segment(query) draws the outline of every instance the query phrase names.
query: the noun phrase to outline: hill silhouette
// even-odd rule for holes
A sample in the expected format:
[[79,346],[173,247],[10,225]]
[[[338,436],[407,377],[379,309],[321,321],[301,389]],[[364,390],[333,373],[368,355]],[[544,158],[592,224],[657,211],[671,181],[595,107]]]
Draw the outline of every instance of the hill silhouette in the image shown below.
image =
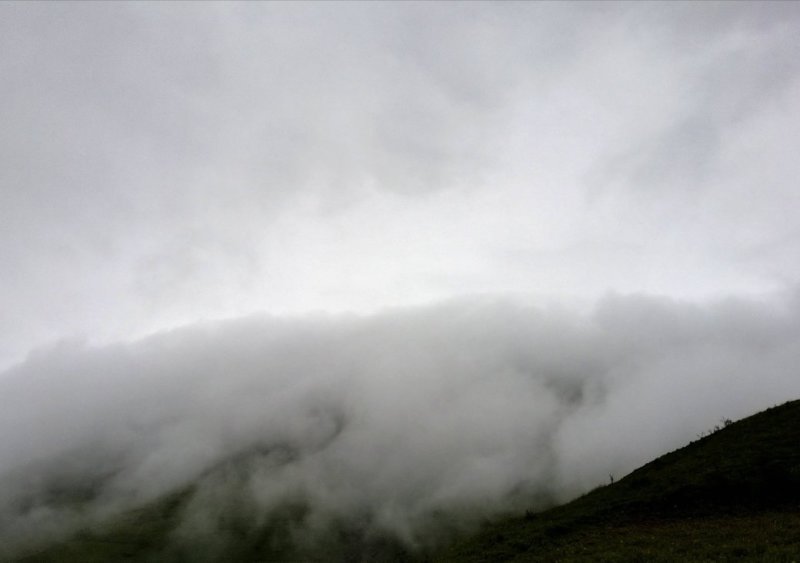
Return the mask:
[[[437,552],[413,552],[393,537],[362,534],[356,522],[347,522],[309,543],[298,542],[294,531],[307,512],[302,504],[287,506],[255,525],[250,519],[247,497],[210,499],[222,505],[224,533],[212,537],[194,536],[182,520],[185,507],[194,500],[191,487],[40,550],[16,559],[24,562],[203,561],[435,561],[467,562],[492,561],[725,561],[729,560],[796,561],[800,555],[800,401],[793,401],[733,423],[726,422],[695,442],[650,462],[615,483],[597,489],[569,503],[543,512],[492,521],[475,534],[459,539]],[[274,452],[244,454],[214,469],[216,478],[232,480],[251,463]],[[175,530],[182,530],[188,540],[176,546]]]
[[494,522],[471,538],[453,546],[436,559],[444,561],[549,561],[591,560],[596,561],[757,560],[796,561],[800,553],[800,401],[793,401],[767,410],[737,422],[723,425],[697,441],[648,463],[617,482],[600,488],[568,504],[537,514]]

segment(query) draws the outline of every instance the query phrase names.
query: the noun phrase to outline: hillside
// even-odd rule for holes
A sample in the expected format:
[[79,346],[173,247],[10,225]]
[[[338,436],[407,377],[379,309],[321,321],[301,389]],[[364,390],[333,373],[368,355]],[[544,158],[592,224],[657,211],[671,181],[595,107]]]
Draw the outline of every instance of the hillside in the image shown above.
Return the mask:
[[[613,484],[595,490],[571,503],[543,512],[489,523],[477,534],[457,542],[441,552],[418,559],[455,562],[588,560],[597,561],[753,560],[792,561],[800,557],[800,401],[793,401],[731,424],[683,448],[656,459]],[[291,542],[293,524],[303,519],[305,508],[301,505],[291,506],[256,526],[247,521],[247,498],[216,499],[229,508],[225,538],[201,538],[189,548],[175,549],[169,540],[192,493],[190,488],[152,505],[131,512],[97,529],[84,531],[69,540],[18,560],[32,563],[79,561],[313,561],[410,561],[416,557],[390,537],[365,536],[345,524],[313,545],[299,547]],[[228,481],[249,461],[245,458],[219,469]]]
[[616,483],[598,489],[568,504],[537,514],[495,522],[470,539],[453,546],[438,558],[443,561],[551,561],[590,560],[597,561],[754,560],[795,561],[800,555],[800,401],[793,401],[726,426],[699,440],[650,462]]

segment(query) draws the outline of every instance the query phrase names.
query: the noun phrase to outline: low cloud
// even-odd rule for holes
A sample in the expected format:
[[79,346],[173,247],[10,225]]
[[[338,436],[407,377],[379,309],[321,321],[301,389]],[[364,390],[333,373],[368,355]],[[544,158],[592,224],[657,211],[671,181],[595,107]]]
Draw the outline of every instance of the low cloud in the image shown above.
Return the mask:
[[388,534],[413,549],[435,541],[445,522],[466,525],[503,512],[565,500],[690,440],[725,417],[736,418],[800,395],[796,367],[800,361],[800,308],[794,296],[761,303],[732,300],[702,306],[651,297],[620,296],[603,299],[589,315],[489,299],[459,300],[431,307],[391,310],[375,316],[250,317],[224,322],[190,326],[137,341],[101,347],[64,343],[35,353],[0,376],[0,527],[5,555],[95,519],[139,505],[192,484],[198,485],[174,535],[175,542],[218,525],[207,499],[237,494],[247,499],[248,520],[255,525],[289,504],[300,503],[307,507],[297,532],[310,535],[337,523],[358,521],[364,533]]

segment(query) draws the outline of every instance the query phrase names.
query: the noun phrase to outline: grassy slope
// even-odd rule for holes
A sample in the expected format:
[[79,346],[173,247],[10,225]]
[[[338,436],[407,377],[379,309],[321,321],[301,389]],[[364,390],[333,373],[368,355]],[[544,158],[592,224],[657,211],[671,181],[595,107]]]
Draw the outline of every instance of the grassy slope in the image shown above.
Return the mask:
[[800,401],[793,401],[737,422],[681,449],[661,457],[635,471],[615,484],[600,488],[570,503],[539,514],[495,522],[470,539],[453,546],[436,559],[443,561],[562,561],[581,560],[604,561],[714,561],[739,560],[800,561]]
[[[800,401],[794,401],[747,418],[648,464],[614,484],[596,490],[568,504],[537,514],[497,521],[432,558],[437,561],[620,561],[735,560],[800,561]],[[288,543],[290,523],[302,520],[303,507],[291,508],[255,531],[233,510],[225,552],[215,552],[213,543],[198,545],[194,552],[167,550],[169,532],[174,528],[190,492],[183,492],[143,509],[130,512],[103,529],[79,534],[70,540],[20,560],[30,562],[196,561],[247,561],[394,561],[409,560],[410,555],[393,541],[377,538],[366,544],[356,531],[342,529],[327,543],[299,552]]]

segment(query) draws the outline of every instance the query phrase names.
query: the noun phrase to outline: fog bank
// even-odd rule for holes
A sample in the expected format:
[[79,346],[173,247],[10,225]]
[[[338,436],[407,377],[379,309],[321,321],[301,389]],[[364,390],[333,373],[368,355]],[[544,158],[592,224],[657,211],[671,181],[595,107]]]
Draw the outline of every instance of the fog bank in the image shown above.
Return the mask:
[[[135,342],[97,348],[66,342],[38,352],[0,376],[0,528],[6,553],[89,519],[134,506],[199,481],[198,498],[227,488],[228,473],[218,470],[226,460],[235,460],[238,492],[246,491],[252,512],[262,519],[286,503],[301,502],[310,508],[301,525],[309,532],[355,517],[369,530],[392,534],[413,547],[433,541],[438,527],[566,499],[628,471],[650,458],[687,442],[725,417],[736,418],[800,395],[800,312],[796,297],[762,304],[732,300],[704,306],[633,296],[605,298],[589,316],[489,299],[462,300],[424,308],[400,309],[369,317],[341,316],[286,318],[256,316],[218,323],[194,325]],[[214,529],[214,514],[192,514],[191,504],[185,520]],[[214,505],[197,501],[203,512]]]

